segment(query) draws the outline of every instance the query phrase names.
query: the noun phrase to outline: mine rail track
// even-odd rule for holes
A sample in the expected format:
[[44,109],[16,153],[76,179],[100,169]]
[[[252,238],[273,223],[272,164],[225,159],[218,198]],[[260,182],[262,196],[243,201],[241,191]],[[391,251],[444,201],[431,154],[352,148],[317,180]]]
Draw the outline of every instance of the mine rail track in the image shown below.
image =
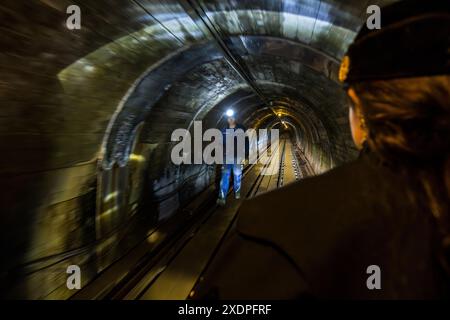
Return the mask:
[[[191,208],[187,208],[188,214],[195,215],[191,211],[198,211],[193,218],[186,222],[184,226],[177,230],[167,229],[158,229],[154,232],[139,245],[101,274],[71,298],[76,299],[186,299],[214,256],[226,236],[234,226],[238,210],[242,200],[235,200],[230,191],[226,207],[219,207],[215,204],[210,192],[205,192],[203,196],[207,199],[201,204],[194,204]],[[293,143],[287,138],[281,140],[277,147],[268,149],[263,154],[270,160],[263,164],[259,163],[248,165],[244,168],[242,189],[241,194],[250,197],[275,189],[301,178],[298,160]],[[153,242],[157,243],[159,239],[163,243],[156,249],[151,250]],[[159,237],[165,238],[163,242]]]

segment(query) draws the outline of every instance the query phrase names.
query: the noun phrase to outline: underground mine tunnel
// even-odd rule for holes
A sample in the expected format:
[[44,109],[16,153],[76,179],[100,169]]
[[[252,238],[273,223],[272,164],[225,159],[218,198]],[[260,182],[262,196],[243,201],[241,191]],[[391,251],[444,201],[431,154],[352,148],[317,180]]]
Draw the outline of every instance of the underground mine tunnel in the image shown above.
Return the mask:
[[[96,0],[7,0],[0,3],[1,46],[0,171],[1,187],[1,297],[34,299],[105,298],[185,298],[235,216],[239,201],[233,199],[227,207],[216,209],[215,201],[219,170],[213,165],[175,165],[171,163],[172,132],[179,128],[191,130],[194,121],[202,121],[203,130],[225,126],[224,112],[231,107],[246,128],[264,129],[279,128],[282,133],[277,165],[282,169],[272,177],[261,177],[250,167],[244,170],[243,192],[250,196],[323,172],[355,158],[357,154],[349,130],[346,96],[338,81],[339,66],[348,46],[367,17],[367,7],[372,4],[383,6],[394,1],[280,0],[189,0]],[[81,268],[81,290],[70,290],[66,284],[69,264]],[[81,29],[69,29],[66,23],[70,5],[79,6]]]

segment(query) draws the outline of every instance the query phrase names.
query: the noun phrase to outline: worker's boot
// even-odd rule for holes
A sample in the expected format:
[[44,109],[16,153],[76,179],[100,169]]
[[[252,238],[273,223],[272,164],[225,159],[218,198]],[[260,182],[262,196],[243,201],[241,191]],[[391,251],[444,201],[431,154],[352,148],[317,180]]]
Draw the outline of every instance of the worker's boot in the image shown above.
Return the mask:
[[217,204],[217,205],[221,206],[225,206],[226,202],[225,198],[223,198],[219,197],[216,202]]

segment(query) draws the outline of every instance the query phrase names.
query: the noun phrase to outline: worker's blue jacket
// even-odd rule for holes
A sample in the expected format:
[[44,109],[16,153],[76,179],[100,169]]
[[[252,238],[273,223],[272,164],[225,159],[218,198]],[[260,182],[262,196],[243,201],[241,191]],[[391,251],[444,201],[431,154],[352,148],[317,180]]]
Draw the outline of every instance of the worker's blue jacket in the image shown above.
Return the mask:
[[[235,163],[235,161],[241,161],[245,159],[238,159],[238,150],[239,146],[238,142],[238,138],[235,136],[233,140],[234,140],[234,154],[232,155],[227,155],[226,153],[227,135],[229,134],[233,134],[235,131],[240,129],[245,133],[247,129],[242,125],[238,124],[237,123],[235,128],[229,128],[229,126],[227,126],[222,130],[223,138],[223,144],[224,162],[226,162],[226,159],[233,159]],[[248,138],[249,137],[245,136],[244,148],[245,148],[243,153],[241,153],[243,157],[248,158],[249,150],[249,143]]]

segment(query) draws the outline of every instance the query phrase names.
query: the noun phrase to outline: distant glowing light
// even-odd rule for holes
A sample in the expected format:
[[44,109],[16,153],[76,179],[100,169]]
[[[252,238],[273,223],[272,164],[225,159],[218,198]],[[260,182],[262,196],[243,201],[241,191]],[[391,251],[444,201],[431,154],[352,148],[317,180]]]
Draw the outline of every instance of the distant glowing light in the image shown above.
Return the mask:
[[111,215],[113,212],[117,211],[119,207],[118,206],[114,206],[114,207],[107,210],[101,213],[99,218],[102,219],[106,218],[106,217]]
[[226,112],[226,116],[229,117],[233,117],[234,115],[234,110],[230,109],[229,108]]
[[151,244],[154,244],[159,240],[161,236],[158,232],[159,231],[157,231],[153,232],[147,239],[147,242]]
[[84,70],[88,72],[91,72],[95,70],[95,67],[90,65],[86,65],[85,67],[84,65]]
[[146,160],[144,156],[135,154],[131,154],[129,158],[131,160],[129,161],[144,162]]
[[112,199],[117,197],[118,193],[116,190],[115,192],[109,193],[106,197],[105,195],[104,202],[106,202],[112,200]]

